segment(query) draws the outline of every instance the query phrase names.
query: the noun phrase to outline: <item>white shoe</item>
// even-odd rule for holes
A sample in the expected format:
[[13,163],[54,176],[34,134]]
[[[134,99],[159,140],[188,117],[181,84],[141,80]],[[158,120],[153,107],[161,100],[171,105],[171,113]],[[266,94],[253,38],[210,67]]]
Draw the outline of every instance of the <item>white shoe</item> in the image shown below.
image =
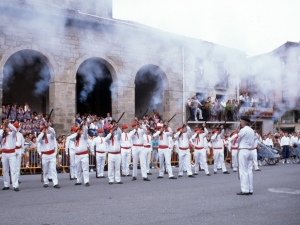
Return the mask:
[[285,163],[283,159],[282,164],[284,164]]
[[150,167],[153,169],[154,169],[154,167]]
[[203,117],[200,117],[200,119],[203,119]]
[[92,170],[91,168],[90,172],[94,172],[93,168]]

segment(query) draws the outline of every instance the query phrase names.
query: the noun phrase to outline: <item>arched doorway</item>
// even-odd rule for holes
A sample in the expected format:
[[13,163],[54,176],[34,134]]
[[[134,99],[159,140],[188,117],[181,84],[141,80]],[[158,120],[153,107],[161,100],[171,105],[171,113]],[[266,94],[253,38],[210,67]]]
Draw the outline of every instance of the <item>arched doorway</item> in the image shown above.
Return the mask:
[[39,52],[32,50],[22,50],[15,53],[9,57],[4,66],[3,73],[3,104],[16,104],[24,108],[24,104],[27,102],[30,108],[32,114],[35,110],[38,113],[49,113],[49,82],[51,77],[51,73],[48,62],[47,58]]
[[152,113],[154,109],[158,111],[161,115],[163,112],[163,104],[164,94],[166,83],[165,79],[166,75],[158,66],[148,64],[142,67],[137,73],[135,79],[135,115],[139,117],[143,116],[144,113],[148,110],[148,114]]
[[111,113],[112,109],[111,90],[112,76],[107,66],[106,67],[107,62],[100,58],[89,58],[82,63],[79,67],[76,76],[76,90],[77,112],[81,114],[89,113],[94,114],[105,117],[107,113]]

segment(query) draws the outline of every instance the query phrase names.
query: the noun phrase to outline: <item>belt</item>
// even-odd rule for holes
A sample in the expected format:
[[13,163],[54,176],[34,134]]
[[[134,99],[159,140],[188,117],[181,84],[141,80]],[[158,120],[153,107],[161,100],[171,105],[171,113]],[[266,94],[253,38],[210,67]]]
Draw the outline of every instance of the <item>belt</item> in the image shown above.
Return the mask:
[[16,149],[21,149],[22,146],[20,145],[21,146],[16,146]]
[[110,154],[120,154],[122,152],[107,152]]
[[212,148],[215,150],[222,150],[224,148]]
[[186,148],[179,147],[180,150],[188,150],[189,148],[188,147]]
[[165,149],[170,148],[168,146],[164,145],[160,145],[157,147],[161,149]]
[[54,148],[53,150],[50,150],[42,152],[42,154],[50,155],[54,153],[55,152]]
[[121,148],[126,149],[131,149],[131,147],[125,147],[121,146]]
[[133,144],[133,146],[137,146],[142,147],[144,145],[142,144]]
[[251,148],[239,148],[239,150],[254,150]]
[[105,153],[105,151],[98,151],[96,150],[97,153]]
[[2,149],[2,153],[14,153],[15,151],[15,149]]
[[75,155],[79,155],[88,154],[88,150],[81,152],[76,152]]
[[144,148],[151,148],[151,146],[149,145],[144,145]]
[[199,148],[201,147],[195,147],[196,150],[200,150],[205,149],[203,147]]
[[238,150],[238,148],[236,147],[230,149],[234,150]]

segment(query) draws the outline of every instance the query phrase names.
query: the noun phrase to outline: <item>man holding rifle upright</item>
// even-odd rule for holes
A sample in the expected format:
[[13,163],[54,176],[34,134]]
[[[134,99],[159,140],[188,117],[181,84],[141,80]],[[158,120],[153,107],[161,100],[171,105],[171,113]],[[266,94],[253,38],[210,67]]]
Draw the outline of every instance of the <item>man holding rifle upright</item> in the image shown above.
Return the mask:
[[46,123],[46,125],[40,128],[40,132],[42,132],[38,135],[37,142],[39,143],[39,147],[38,150],[39,154],[42,158],[42,163],[44,182],[44,188],[47,188],[49,183],[49,175],[51,175],[54,187],[55,188],[59,189],[60,187],[58,184],[57,174],[56,167],[56,156],[57,152],[56,145],[55,131],[51,126],[50,128],[49,123]]
[[14,191],[19,191],[19,187],[16,169],[16,154],[15,150],[16,146],[16,136],[17,130],[9,121],[9,119],[5,119],[4,122],[3,127],[4,128],[0,130],[0,139],[2,146],[2,161],[4,172],[4,188],[1,190],[8,190],[10,186],[10,177],[9,172],[10,170],[12,181],[12,185],[14,189]]

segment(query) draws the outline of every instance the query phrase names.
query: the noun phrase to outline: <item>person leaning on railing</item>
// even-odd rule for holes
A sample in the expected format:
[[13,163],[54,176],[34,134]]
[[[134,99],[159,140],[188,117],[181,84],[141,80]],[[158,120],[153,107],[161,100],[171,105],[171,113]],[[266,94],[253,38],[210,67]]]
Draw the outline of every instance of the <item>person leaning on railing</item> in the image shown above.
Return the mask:
[[37,147],[37,139],[34,135],[34,137],[32,137],[30,144],[30,149],[28,149],[29,151],[29,162],[30,174],[35,174],[36,170],[35,168],[38,164],[38,160]]

